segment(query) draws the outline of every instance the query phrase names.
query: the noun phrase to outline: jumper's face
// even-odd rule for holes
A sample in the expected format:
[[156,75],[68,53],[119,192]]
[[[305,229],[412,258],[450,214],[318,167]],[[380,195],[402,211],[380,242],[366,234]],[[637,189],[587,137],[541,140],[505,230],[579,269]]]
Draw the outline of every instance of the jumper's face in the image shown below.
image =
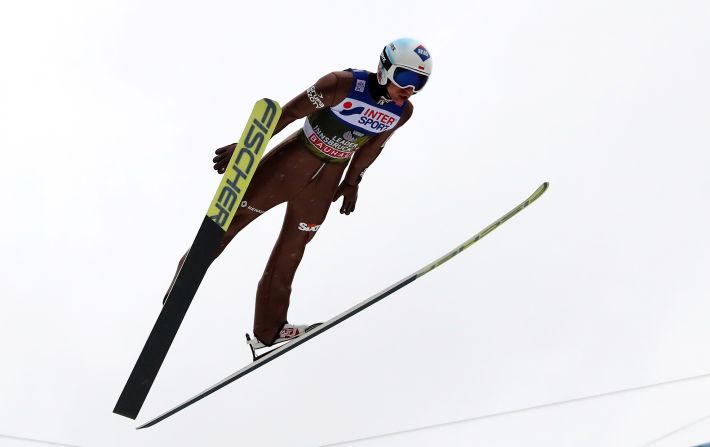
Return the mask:
[[387,92],[389,96],[394,102],[398,106],[402,106],[406,100],[410,98],[414,93],[414,87],[401,88],[396,85],[392,82],[388,82],[386,88],[387,86]]

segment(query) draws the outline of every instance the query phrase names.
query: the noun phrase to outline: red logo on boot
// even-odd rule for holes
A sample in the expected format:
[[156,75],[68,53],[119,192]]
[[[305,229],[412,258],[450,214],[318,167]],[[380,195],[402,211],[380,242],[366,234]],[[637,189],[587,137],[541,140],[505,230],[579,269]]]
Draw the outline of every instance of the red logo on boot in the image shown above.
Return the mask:
[[291,338],[297,336],[299,332],[297,328],[293,327],[286,327],[281,330],[280,334],[280,338]]

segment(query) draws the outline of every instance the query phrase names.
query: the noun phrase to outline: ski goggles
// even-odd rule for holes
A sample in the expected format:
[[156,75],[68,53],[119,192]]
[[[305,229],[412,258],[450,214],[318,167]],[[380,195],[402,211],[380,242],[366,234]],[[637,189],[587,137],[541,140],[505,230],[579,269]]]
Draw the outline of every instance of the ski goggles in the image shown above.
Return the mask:
[[405,67],[393,65],[388,68],[388,77],[397,87],[405,89],[412,87],[415,93],[420,91],[428,81],[428,76],[411,70]]

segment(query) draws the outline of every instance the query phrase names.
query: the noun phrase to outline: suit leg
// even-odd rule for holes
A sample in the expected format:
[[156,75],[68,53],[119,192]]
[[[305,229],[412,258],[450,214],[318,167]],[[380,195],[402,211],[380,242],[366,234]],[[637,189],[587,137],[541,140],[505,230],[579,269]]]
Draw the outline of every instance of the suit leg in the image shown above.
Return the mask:
[[254,325],[254,334],[263,344],[270,345],[278,337],[278,333],[286,322],[290,300],[292,282],[305,250],[306,245],[311,241],[325,219],[331,203],[333,195],[345,166],[326,165],[314,180],[288,203],[285,219],[279,236],[271,254],[257,289]]

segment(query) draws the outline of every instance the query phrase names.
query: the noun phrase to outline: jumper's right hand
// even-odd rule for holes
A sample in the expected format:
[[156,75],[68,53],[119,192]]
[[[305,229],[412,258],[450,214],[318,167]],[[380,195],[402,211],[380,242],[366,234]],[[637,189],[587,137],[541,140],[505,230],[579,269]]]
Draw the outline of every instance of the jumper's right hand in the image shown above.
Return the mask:
[[236,146],[236,142],[218,149],[215,152],[216,155],[213,159],[214,164],[214,168],[219,174],[223,174],[225,172],[232,155]]

